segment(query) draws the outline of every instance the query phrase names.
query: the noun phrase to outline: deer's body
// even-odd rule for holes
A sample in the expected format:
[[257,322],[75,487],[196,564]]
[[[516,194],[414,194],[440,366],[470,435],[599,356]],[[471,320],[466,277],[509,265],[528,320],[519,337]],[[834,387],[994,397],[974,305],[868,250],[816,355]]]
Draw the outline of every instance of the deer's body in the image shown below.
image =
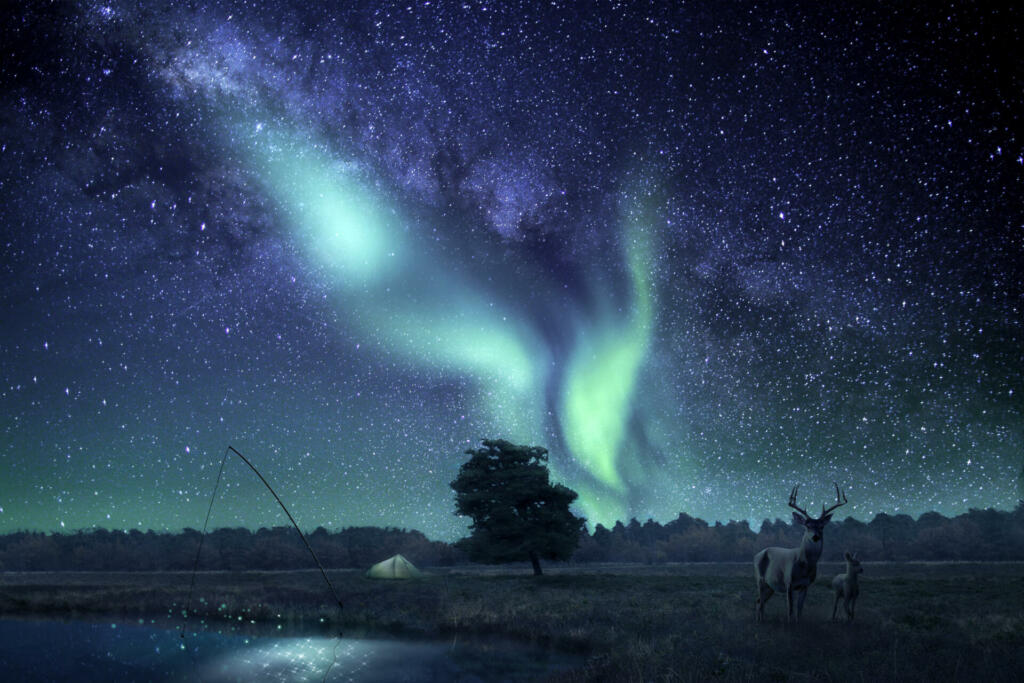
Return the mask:
[[808,542],[809,533],[805,533],[801,547],[795,548],[768,547],[755,555],[755,574],[759,591],[758,608],[758,620],[764,620],[764,603],[776,592],[786,595],[788,619],[793,619],[795,610],[796,620],[800,618],[808,587],[816,580],[816,565],[822,549],[821,542]]
[[833,607],[832,620],[835,621],[838,606],[841,598],[849,621],[854,619],[855,604],[859,593],[859,584],[857,574],[864,572],[860,562],[855,555],[851,555],[847,550],[845,554],[846,564],[846,573],[837,575],[832,582],[832,586],[835,597]]
[[799,512],[793,512],[794,522],[804,526],[805,530],[800,546],[796,548],[768,547],[756,554],[754,558],[755,575],[758,591],[756,620],[761,621],[765,618],[764,608],[766,601],[776,592],[783,593],[787,596],[788,619],[799,621],[808,587],[815,582],[817,564],[823,550],[823,530],[831,518],[831,512],[845,502],[845,497],[840,501],[840,493],[837,485],[837,504],[822,513],[821,517],[815,519],[795,505],[798,487],[794,487],[788,504]]

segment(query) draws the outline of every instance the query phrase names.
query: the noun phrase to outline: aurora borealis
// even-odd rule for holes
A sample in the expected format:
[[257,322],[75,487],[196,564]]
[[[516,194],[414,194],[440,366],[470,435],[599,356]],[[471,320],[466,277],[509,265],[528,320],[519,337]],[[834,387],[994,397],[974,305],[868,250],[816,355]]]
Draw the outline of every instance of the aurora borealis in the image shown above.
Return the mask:
[[[893,6],[831,8],[812,3],[726,4],[409,2],[156,4],[24,3],[1,30],[0,192],[2,224],[0,530],[200,527],[223,449],[230,443],[253,459],[304,526],[398,525],[449,541],[463,532],[449,487],[468,448],[489,437],[547,447],[554,477],[580,493],[580,511],[591,523],[673,518],[681,511],[710,520],[783,517],[787,493],[799,481],[808,506],[830,499],[834,479],[849,495],[841,514],[962,512],[972,507],[1013,508],[1024,463],[1024,275],[1021,13],[957,3],[940,9]],[[258,482],[234,462],[210,524],[257,527],[283,523]]]

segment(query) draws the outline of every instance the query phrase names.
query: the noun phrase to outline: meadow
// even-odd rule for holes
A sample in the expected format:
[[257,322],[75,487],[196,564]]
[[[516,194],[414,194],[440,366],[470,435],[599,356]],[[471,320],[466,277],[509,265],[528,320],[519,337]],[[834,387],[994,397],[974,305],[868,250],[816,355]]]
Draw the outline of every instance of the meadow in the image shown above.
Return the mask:
[[[532,577],[525,566],[435,568],[425,578],[407,581],[374,581],[353,570],[328,572],[346,605],[342,611],[333,605],[324,581],[317,571],[202,572],[197,576],[190,623],[224,620],[255,629],[274,625],[293,631],[418,638],[507,638],[584,656],[583,666],[556,675],[559,681],[695,681],[699,680],[868,681],[1018,680],[1024,665],[1024,563],[865,563],[855,622],[831,622],[832,599],[828,583],[844,566],[822,562],[799,624],[786,624],[785,597],[775,596],[767,604],[768,622],[754,623],[755,592],[752,566],[745,563],[637,565],[549,565],[545,577]],[[0,572],[0,615],[69,618],[115,615],[120,618],[154,618],[180,626],[191,575],[187,572]]]

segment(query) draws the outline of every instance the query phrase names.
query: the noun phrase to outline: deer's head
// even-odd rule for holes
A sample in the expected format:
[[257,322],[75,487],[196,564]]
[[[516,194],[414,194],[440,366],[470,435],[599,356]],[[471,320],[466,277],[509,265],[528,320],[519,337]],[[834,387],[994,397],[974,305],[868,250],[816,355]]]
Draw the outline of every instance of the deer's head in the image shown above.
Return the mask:
[[822,514],[816,518],[810,515],[796,504],[799,485],[794,486],[789,498],[788,505],[796,510],[793,514],[794,522],[805,527],[805,536],[810,535],[813,542],[820,542],[823,536],[823,530],[830,520],[834,510],[847,502],[845,495],[839,490],[838,485],[834,483],[837,496],[837,503],[826,509],[823,503]]
[[844,555],[847,565],[847,574],[852,575],[862,573],[863,569],[861,563],[857,557],[857,553],[852,554],[847,550]]

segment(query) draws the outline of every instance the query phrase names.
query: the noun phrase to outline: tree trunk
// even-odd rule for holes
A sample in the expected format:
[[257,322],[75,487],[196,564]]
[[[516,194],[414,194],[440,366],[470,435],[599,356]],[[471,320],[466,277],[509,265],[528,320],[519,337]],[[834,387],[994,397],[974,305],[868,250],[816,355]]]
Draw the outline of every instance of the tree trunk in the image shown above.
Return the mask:
[[529,555],[533,568],[533,572],[535,576],[539,576],[543,574],[541,567],[538,556],[535,551],[530,551]]

